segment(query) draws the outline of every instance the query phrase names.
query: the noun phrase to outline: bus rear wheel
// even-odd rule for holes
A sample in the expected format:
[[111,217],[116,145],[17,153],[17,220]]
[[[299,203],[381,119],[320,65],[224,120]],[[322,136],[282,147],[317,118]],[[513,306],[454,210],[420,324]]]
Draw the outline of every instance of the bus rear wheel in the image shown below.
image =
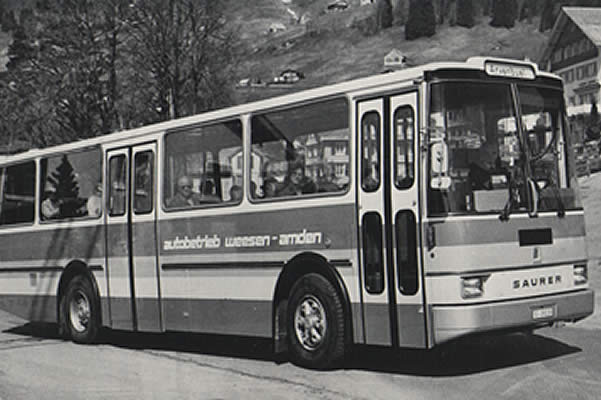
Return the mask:
[[96,338],[99,327],[99,314],[97,298],[96,294],[89,280],[85,277],[81,276],[76,276],[69,284],[65,295],[63,299],[63,310],[65,314],[64,319],[69,336],[74,342],[88,344],[93,342]]
[[335,288],[329,281],[319,274],[311,273],[303,276],[296,282],[292,288],[288,306],[287,330],[288,334],[290,355],[293,362],[298,365],[316,369],[324,369],[333,367],[343,359],[345,348],[345,339],[344,310],[342,300]]

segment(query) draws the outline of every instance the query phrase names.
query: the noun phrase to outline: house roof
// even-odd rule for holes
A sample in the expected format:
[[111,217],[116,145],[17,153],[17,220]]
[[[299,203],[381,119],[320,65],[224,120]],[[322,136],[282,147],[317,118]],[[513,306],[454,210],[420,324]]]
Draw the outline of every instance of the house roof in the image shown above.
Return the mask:
[[548,41],[546,46],[538,59],[540,63],[544,63],[550,59],[552,52],[569,22],[576,24],[586,37],[593,42],[596,47],[601,47],[601,7],[562,7],[561,11],[553,27],[550,39]]

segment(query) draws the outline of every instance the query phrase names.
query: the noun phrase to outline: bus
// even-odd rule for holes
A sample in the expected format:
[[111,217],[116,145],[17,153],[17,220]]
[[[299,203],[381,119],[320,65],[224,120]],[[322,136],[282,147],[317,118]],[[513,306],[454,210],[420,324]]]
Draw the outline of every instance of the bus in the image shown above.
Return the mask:
[[319,369],[338,365],[354,344],[426,350],[467,335],[505,331],[528,331],[558,322],[575,322],[593,313],[595,293],[589,288],[584,218],[560,79],[529,62],[477,57],[461,62],[434,63],[294,93],[71,143],[9,156],[0,163],[0,308],[30,321],[55,322],[62,335],[79,343],[93,343],[101,327],[138,332],[195,332],[271,338],[274,353],[285,354],[297,365]]

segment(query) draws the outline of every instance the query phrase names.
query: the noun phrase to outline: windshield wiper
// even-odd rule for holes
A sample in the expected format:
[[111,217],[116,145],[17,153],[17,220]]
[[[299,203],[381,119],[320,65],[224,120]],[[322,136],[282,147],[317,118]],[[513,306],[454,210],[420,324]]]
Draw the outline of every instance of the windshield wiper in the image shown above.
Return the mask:
[[514,195],[514,191],[519,191],[519,189],[512,186],[510,182],[509,189],[509,198],[506,204],[501,212],[498,218],[502,221],[508,221],[511,213],[514,208],[514,203],[515,205],[516,198]]
[[515,167],[511,170],[510,170],[508,175],[509,181],[508,189],[509,193],[509,197],[504,207],[499,216],[500,221],[508,221],[511,213],[517,207],[519,207],[520,197],[520,187],[523,186],[523,174],[519,171],[520,167]]

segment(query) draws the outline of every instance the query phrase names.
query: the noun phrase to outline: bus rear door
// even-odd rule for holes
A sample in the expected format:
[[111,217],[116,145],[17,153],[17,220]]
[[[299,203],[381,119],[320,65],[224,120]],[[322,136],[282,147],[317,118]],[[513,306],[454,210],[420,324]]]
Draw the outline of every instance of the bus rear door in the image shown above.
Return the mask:
[[417,123],[417,90],[403,94],[384,96],[359,102],[357,107],[358,147],[359,211],[362,299],[365,342],[369,344],[426,348],[426,333],[422,279],[420,260],[418,184],[417,173],[418,146]]
[[107,151],[107,158],[109,189],[107,211],[107,262],[109,278],[109,287],[111,322],[111,327],[118,329],[153,331],[161,331],[161,319],[160,292],[157,265],[156,184],[155,170],[156,154],[156,142]]

